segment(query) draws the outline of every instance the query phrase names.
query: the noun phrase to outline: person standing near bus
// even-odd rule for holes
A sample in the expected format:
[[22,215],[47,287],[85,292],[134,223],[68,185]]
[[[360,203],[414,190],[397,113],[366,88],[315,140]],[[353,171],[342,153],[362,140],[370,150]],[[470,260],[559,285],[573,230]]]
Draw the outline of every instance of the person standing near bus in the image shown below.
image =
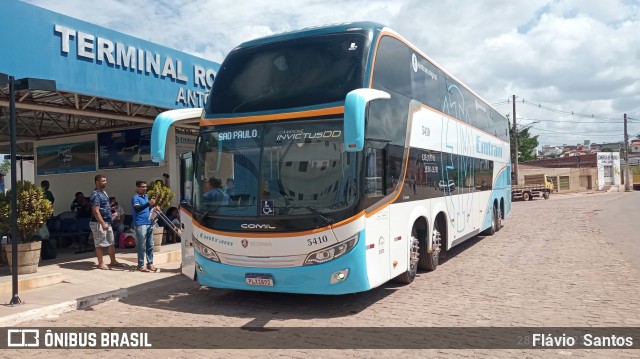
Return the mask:
[[[138,263],[138,271],[144,272],[155,271],[158,269],[153,265],[153,229],[150,218],[150,212],[155,205],[155,197],[149,199],[147,193],[147,182],[138,180],[136,183],[136,192],[131,199],[133,219],[133,225],[136,235],[136,243]],[[146,253],[147,267],[144,266]]]
[[[93,236],[96,254],[98,261],[97,269],[109,270],[111,266],[122,267],[123,265],[116,261],[115,255],[114,238],[113,230],[111,226],[111,208],[109,204],[109,197],[105,191],[107,180],[105,176],[99,174],[94,177],[95,185],[95,190],[91,194],[90,199],[92,214],[90,222],[90,226]],[[104,248],[107,248],[110,259],[110,266],[104,264],[103,254]]]

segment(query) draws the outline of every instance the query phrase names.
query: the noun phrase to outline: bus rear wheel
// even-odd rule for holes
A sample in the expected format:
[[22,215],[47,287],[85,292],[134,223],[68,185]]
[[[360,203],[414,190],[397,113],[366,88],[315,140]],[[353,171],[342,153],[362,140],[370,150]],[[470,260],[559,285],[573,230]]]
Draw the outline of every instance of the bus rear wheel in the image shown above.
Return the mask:
[[435,225],[432,232],[431,241],[431,248],[433,250],[429,253],[427,249],[426,242],[426,237],[423,241],[424,246],[421,246],[420,256],[418,266],[421,270],[433,271],[438,267],[441,249],[441,234]]
[[496,225],[496,231],[498,231],[504,226],[502,221],[503,219],[503,215],[501,210],[499,207],[495,207]]

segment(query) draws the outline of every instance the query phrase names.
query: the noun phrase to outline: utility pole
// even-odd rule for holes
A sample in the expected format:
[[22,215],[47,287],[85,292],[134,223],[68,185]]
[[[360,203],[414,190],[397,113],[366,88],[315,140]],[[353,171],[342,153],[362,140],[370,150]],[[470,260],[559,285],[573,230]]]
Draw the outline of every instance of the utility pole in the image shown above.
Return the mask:
[[[514,135],[514,147],[515,151],[514,158],[514,184],[518,186],[518,159],[519,155],[518,151],[518,134],[516,124],[516,97],[517,96],[513,95],[513,129],[512,131]],[[626,121],[625,123],[625,129],[626,127]]]
[[625,189],[626,193],[631,191],[630,184],[630,171],[628,154],[629,150],[628,136],[627,127],[627,115],[625,112],[624,117],[624,146],[625,174]]

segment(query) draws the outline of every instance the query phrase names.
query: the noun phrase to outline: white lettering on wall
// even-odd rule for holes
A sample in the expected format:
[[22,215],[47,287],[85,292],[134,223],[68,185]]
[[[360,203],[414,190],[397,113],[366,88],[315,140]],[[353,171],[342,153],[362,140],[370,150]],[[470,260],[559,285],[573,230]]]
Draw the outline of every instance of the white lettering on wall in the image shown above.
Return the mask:
[[83,32],[77,32],[77,55],[83,57],[94,60],[94,52],[93,54],[94,46],[94,36]]
[[195,85],[206,86],[205,74],[205,70],[202,66],[195,65],[194,68],[194,83]]
[[109,40],[101,38],[98,38],[97,45],[97,60],[104,62],[106,57],[106,61],[110,64],[114,64],[115,62],[114,55],[113,57],[114,46],[113,42]]
[[[105,63],[123,69],[135,70],[139,73],[151,74],[160,78],[166,78],[185,83],[189,83],[189,71],[185,71],[183,61],[146,50],[119,42],[115,43],[109,39],[73,29],[62,25],[54,24],[54,36],[60,36],[60,50],[63,55],[69,55],[75,47],[77,58],[89,59],[98,64]],[[193,85],[206,89],[206,91],[197,91],[180,87],[176,99],[176,104],[183,104],[187,106],[203,107],[216,75],[216,70],[208,69],[200,65],[193,65]],[[74,40],[76,42],[75,46],[71,45]]]
[[75,36],[75,30],[70,29],[60,25],[55,25],[54,29],[55,33],[60,33],[61,39],[61,50],[63,53],[68,54],[69,52],[69,47],[70,39]]
[[[125,68],[136,69],[136,48],[131,46],[126,46],[121,43],[117,43],[116,46],[117,57],[116,58],[116,64]],[[125,50],[126,47],[126,52]]]
[[156,75],[160,75],[159,67],[160,61],[160,56],[159,54],[155,54],[155,55],[148,51],[146,53],[146,73],[150,73],[153,71]]

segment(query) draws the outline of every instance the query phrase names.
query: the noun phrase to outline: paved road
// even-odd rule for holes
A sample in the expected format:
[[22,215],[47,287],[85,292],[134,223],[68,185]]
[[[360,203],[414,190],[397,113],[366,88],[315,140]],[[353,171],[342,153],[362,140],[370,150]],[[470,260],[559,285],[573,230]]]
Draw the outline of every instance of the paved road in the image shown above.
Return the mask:
[[602,229],[602,232],[606,237],[614,246],[622,251],[625,258],[633,264],[635,268],[640,270],[640,191],[635,191],[623,196],[616,196],[604,199],[601,204],[601,208],[595,208],[593,211],[593,219],[598,226]]
[[[198,288],[192,282],[178,278],[166,279],[166,290],[139,293],[124,300],[104,303],[89,310],[67,313],[60,317],[27,323],[23,326],[94,326],[133,327],[137,326],[314,327],[374,327],[385,326],[408,327],[450,326],[455,327],[510,326],[640,326],[640,271],[626,259],[609,229],[604,230],[592,219],[610,211],[619,203],[624,203],[636,194],[603,194],[557,196],[551,199],[514,203],[512,214],[503,229],[494,236],[469,240],[453,250],[449,258],[435,272],[423,273],[409,286],[386,285],[366,293],[336,297],[260,293]],[[384,352],[367,350],[340,351],[336,350],[220,350],[214,351],[180,350],[109,351],[112,357],[160,358],[165,357],[188,358],[204,354],[210,357],[255,357],[276,356],[302,358],[315,357],[342,357],[369,358],[374,356],[389,357],[495,357],[504,358],[543,357],[636,358],[638,350],[595,350],[557,349],[553,350],[432,350],[428,351],[398,350]],[[7,357],[52,357],[69,358],[82,357],[95,352],[79,350],[31,351],[5,351]],[[623,231],[619,236],[634,236]],[[618,224],[619,229],[633,228]]]

